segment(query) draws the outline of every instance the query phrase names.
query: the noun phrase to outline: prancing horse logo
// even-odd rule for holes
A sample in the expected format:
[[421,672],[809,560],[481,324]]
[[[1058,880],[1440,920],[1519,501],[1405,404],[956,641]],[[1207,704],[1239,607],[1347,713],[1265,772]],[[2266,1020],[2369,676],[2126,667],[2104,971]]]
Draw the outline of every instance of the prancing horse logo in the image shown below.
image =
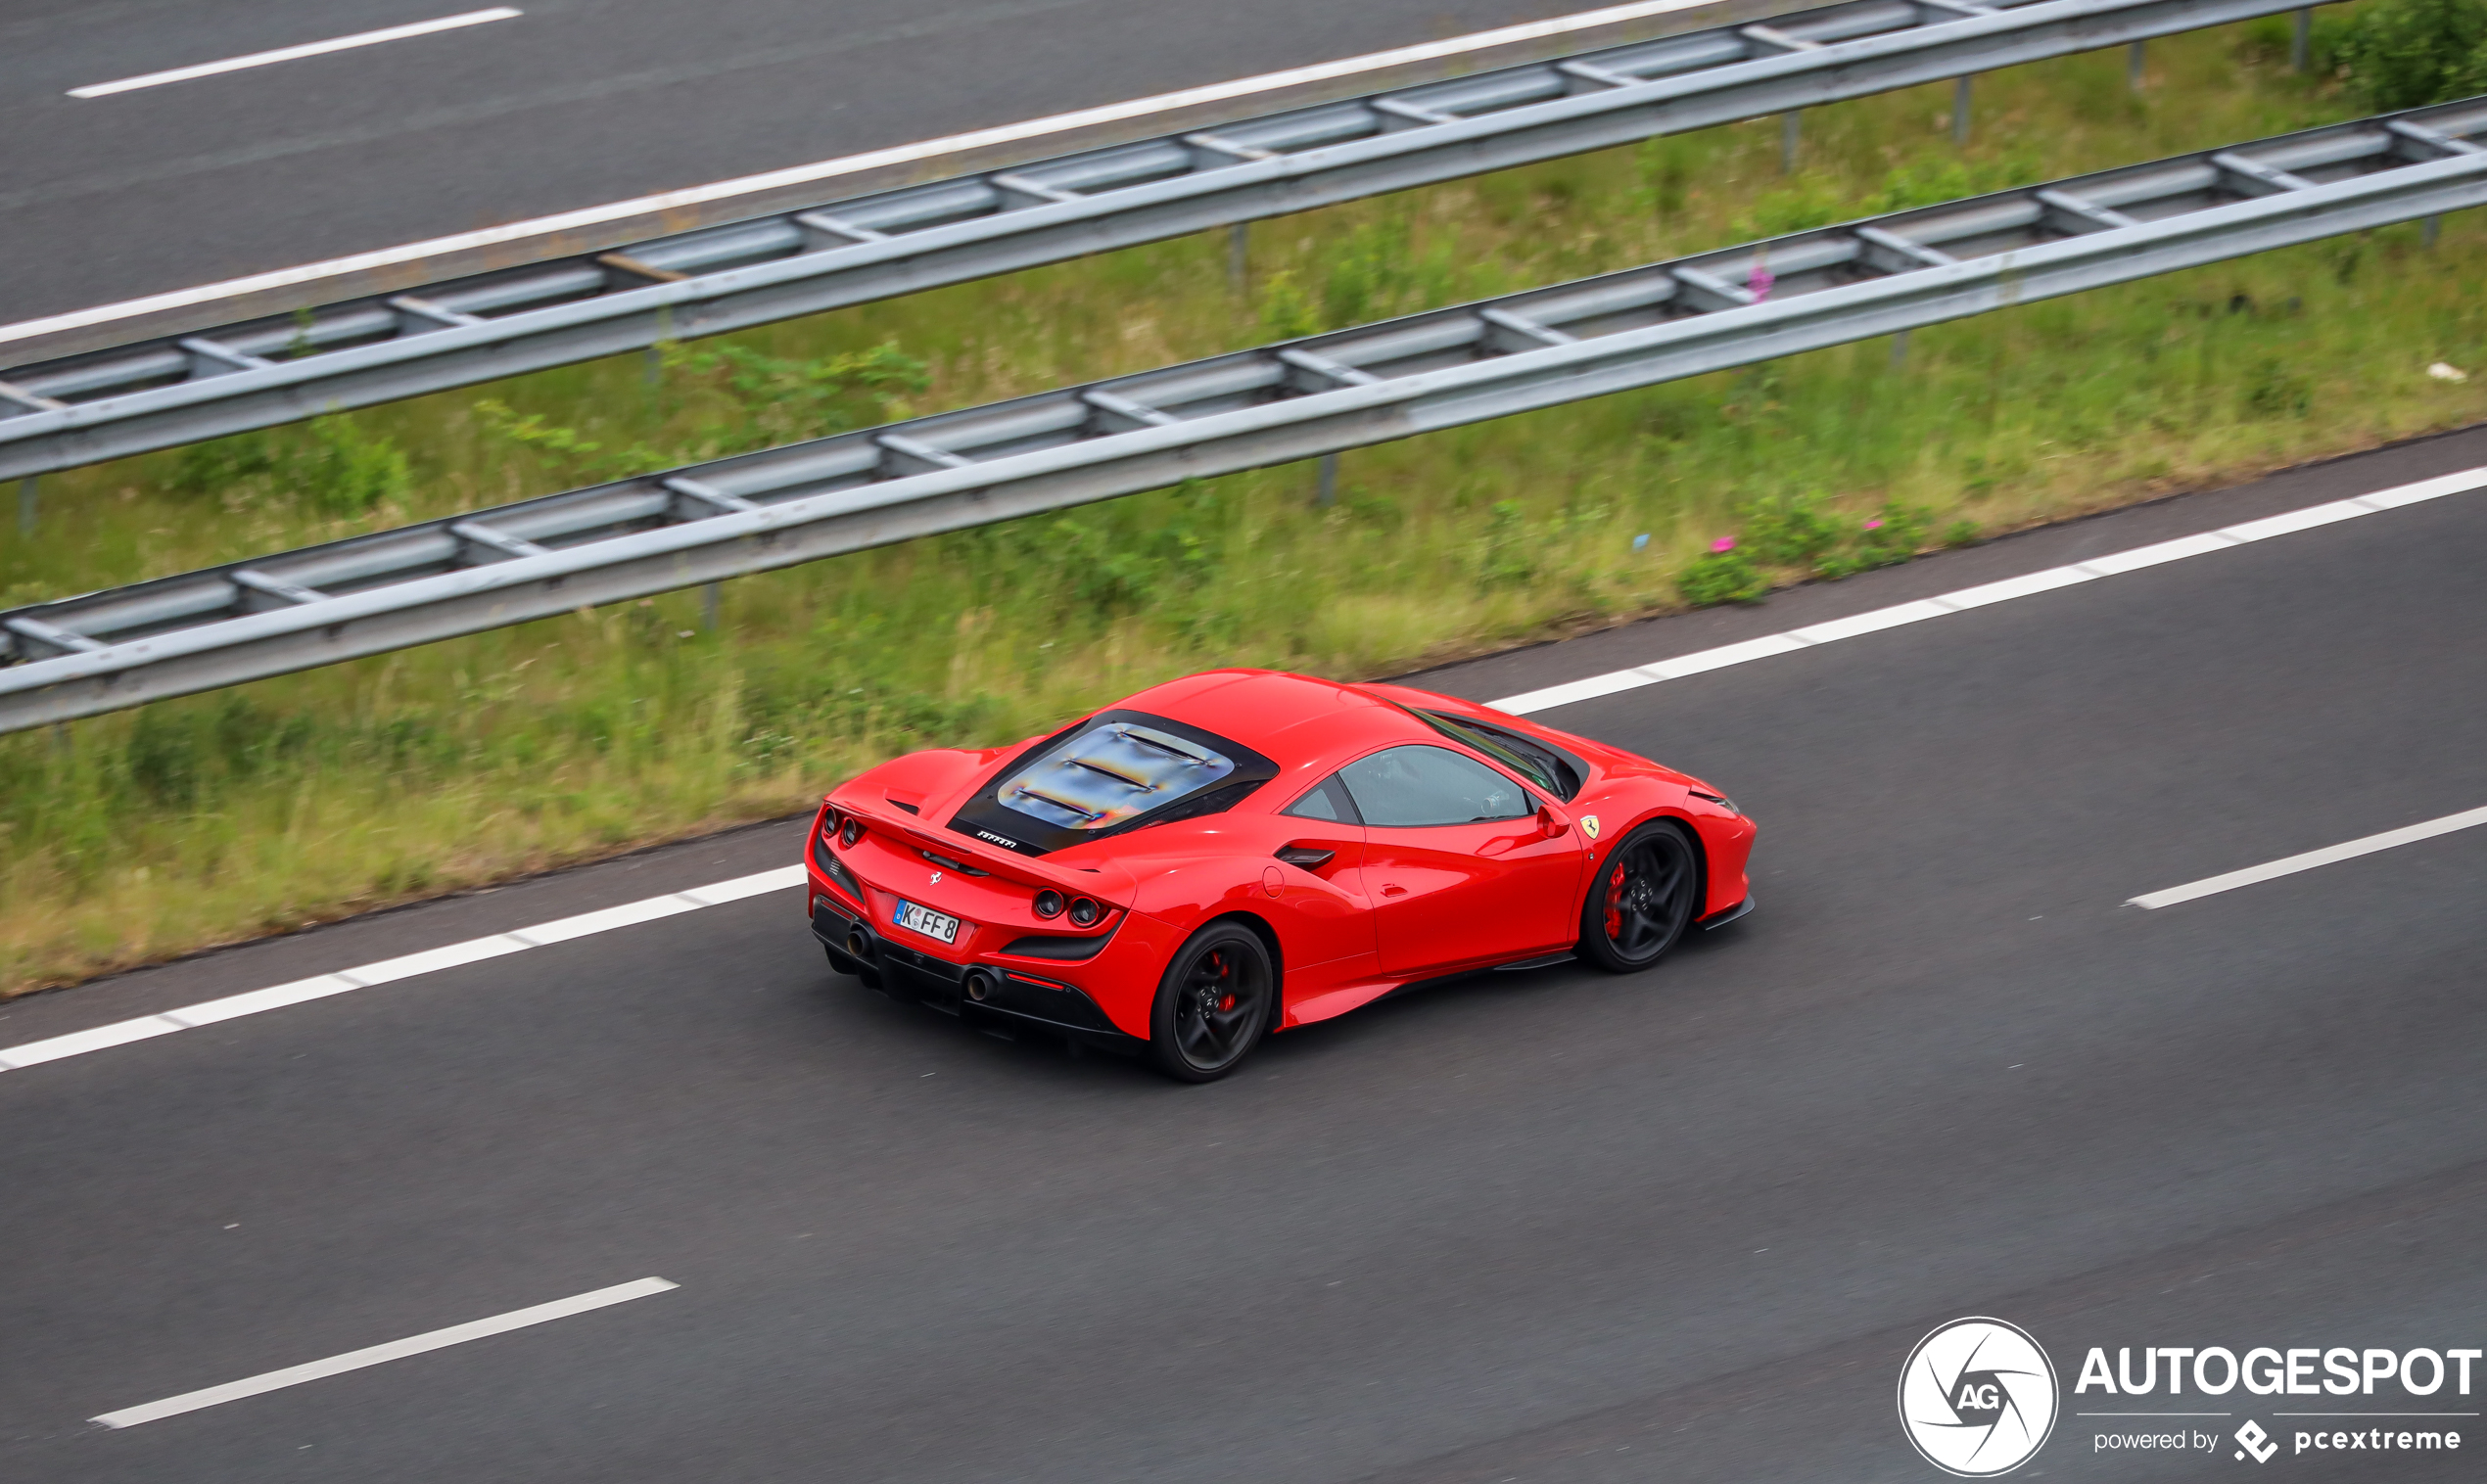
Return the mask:
[[1600,829],[1600,821],[1597,815],[1592,814],[1582,816],[1580,822],[1584,835],[1591,840],[1597,839]]
[[942,878],[942,871],[935,870],[930,875],[929,884],[937,885]]

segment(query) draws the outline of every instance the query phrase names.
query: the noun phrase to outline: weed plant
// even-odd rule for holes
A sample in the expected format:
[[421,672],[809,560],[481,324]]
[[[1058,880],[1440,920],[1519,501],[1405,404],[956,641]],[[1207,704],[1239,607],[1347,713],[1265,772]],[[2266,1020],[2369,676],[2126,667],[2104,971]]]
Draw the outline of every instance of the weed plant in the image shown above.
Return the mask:
[[[2018,528],[2479,418],[2487,383],[2429,379],[2430,362],[2487,371],[2487,230],[2459,216],[2430,250],[2413,224],[1915,332],[1904,348],[1866,343],[1346,454],[1335,503],[1318,504],[1311,466],[1269,469],[732,581],[710,630],[698,592],[675,593],[0,740],[0,987],[19,989],[791,810],[862,765],[906,747],[1005,742],[1161,677],[1226,663],[1365,677],[1680,605],[1756,598],[1768,581],[1828,577]],[[174,572],[686,460],[1012,394],[1599,271],[1870,211],[2278,132],[2362,112],[2351,78],[2290,74],[2285,21],[2151,42],[2148,89],[2129,91],[2120,51],[1983,78],[1971,144],[1950,144],[1947,86],[1807,111],[1800,172],[1779,173],[1776,120],[1761,120],[1255,225],[1246,292],[1228,281],[1221,232],[749,332],[48,478],[38,538],[0,537],[0,591],[11,604]]]

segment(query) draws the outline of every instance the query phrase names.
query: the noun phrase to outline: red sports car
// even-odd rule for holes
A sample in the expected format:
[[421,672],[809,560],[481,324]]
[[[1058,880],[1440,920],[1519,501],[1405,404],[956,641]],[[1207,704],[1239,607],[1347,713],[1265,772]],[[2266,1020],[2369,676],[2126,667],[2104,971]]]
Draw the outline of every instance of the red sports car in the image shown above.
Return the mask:
[[1216,671],[1154,686],[1049,735],[1002,749],[920,751],[870,769],[825,797],[807,850],[811,923],[835,969],[946,1009],[1051,1027],[1081,1043],[1142,1049],[1177,1080],[1205,1083],[1235,1069],[1263,1034],[1325,1019],[1412,985],[1464,973],[1581,958],[1618,973],[1649,968],[1692,926],[1719,926],[1752,908],[1746,866],[1756,827],[1711,786],[1644,759],[1466,701],[1391,684],[1346,684],[1268,671]]

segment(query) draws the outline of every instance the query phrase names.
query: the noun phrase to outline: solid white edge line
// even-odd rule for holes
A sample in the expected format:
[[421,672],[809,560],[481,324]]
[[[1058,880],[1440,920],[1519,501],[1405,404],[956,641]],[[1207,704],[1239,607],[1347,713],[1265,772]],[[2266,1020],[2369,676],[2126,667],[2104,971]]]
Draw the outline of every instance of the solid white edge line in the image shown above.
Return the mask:
[[[340,973],[333,973],[240,994],[168,1011],[159,1016],[188,1029],[283,1007],[365,987],[364,981]],[[0,1052],[0,1064],[13,1059],[14,1052]]]
[[2355,500],[2341,500],[2289,512],[2225,529],[2218,533],[2239,542],[2247,542],[2294,533],[2377,512],[2371,507]]
[[2469,490],[2487,486],[2487,466],[2094,558],[1655,663],[1555,685],[1483,703],[1511,714],[1529,714],[1771,656],[2035,594]]
[[1956,610],[1937,600],[1928,599],[1906,603],[1824,623],[1790,631],[1791,636],[1809,645],[1829,642],[1938,617]]
[[688,889],[680,895],[702,906],[721,905],[747,898],[803,884],[807,878],[805,867],[799,863],[730,880]]
[[2093,580],[2099,575],[2080,567],[2059,567],[1954,591],[1939,600],[1957,611],[2019,598]]
[[1507,698],[1494,704],[1500,709],[1516,713],[1551,708],[1633,688],[1648,681],[1632,670],[1570,682]]
[[796,864],[476,939],[19,1045],[0,1048],[0,1073],[181,1030],[196,1028],[471,963],[802,885],[806,870]]
[[679,893],[632,903],[512,931],[508,936],[532,947],[542,947],[689,911],[701,906]]
[[2215,531],[2083,561],[2079,566],[2082,571],[2097,576],[2112,576],[2171,561],[2206,554],[2238,543],[2235,538]]
[[519,17],[523,13],[511,7],[494,8],[288,47],[70,89],[67,96],[89,99],[406,38]]
[[610,1306],[677,1288],[678,1284],[658,1276],[649,1277],[269,1372],[98,1415],[89,1420],[113,1428],[123,1428],[241,1399]]
[[454,253],[827,179],[868,170],[1244,97],[1301,83],[1321,81],[1697,8],[1714,0],[1648,0],[1628,4],[1053,116],[596,206],[1,326],[0,344]]
[[0,1050],[0,1069],[12,1070],[133,1042],[187,1028],[180,1023],[163,1015],[152,1015],[111,1024]]
[[2128,904],[2156,909],[2487,823],[2487,806],[2462,812],[2331,846],[2130,899]]

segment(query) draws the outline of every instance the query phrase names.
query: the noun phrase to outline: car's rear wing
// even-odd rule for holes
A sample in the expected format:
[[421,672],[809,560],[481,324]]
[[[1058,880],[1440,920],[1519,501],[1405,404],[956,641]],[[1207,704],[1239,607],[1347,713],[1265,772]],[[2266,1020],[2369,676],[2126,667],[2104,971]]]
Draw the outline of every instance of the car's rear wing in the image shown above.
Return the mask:
[[929,824],[881,801],[835,792],[824,796],[824,805],[862,822],[867,829],[916,850],[960,862],[972,869],[1038,890],[1053,888],[1070,896],[1089,896],[1115,906],[1128,907],[1137,884],[1129,874],[1109,860],[1092,868],[1056,864],[1045,858],[1026,857],[959,832]]

